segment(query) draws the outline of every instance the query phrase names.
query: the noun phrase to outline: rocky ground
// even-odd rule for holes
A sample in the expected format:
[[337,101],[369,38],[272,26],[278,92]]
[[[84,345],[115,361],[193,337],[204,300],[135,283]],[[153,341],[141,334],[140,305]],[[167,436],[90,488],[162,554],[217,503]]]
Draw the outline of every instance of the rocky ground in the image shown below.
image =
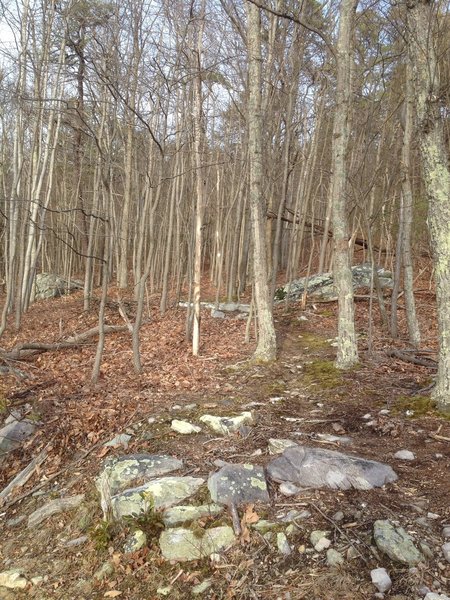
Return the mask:
[[[75,599],[117,598],[135,600],[165,597],[319,599],[327,600],[381,598],[442,600],[450,590],[450,508],[449,503],[450,423],[435,413],[426,396],[413,394],[429,384],[431,371],[389,357],[392,345],[374,316],[372,350],[368,353],[366,302],[357,303],[362,364],[351,372],[341,373],[334,369],[335,306],[331,303],[310,306],[303,313],[296,305],[276,310],[279,357],[270,367],[248,363],[254,344],[244,344],[245,321],[232,315],[217,320],[204,310],[201,358],[194,359],[184,338],[184,309],[174,310],[162,317],[149,305],[150,322],[142,328],[144,373],[137,378],[132,371],[130,341],[126,333],[108,336],[101,381],[94,387],[89,380],[96,344],[41,354],[20,366],[31,378],[20,382],[9,376],[3,379],[2,419],[12,414],[33,424],[33,432],[17,449],[4,456],[0,474],[2,490],[34,459],[41,457],[26,483],[1,499],[0,598]],[[272,462],[287,456],[293,464],[292,448],[300,446],[369,459],[390,467],[398,476],[370,489],[350,477],[350,489],[317,489],[315,480],[303,488],[293,475],[280,477]],[[4,337],[3,346],[9,348],[25,340],[53,342],[95,326],[96,313],[81,313],[81,297],[75,296],[38,302],[28,314],[20,334]],[[112,472],[127,456],[145,455],[171,458],[170,468],[130,472],[116,490]],[[423,296],[421,319],[427,349],[434,350],[435,328],[427,296]],[[232,476],[224,490],[216,490],[231,464],[251,474],[246,484]],[[108,324],[120,323],[116,303],[108,305]],[[160,495],[169,478],[174,503]],[[192,483],[193,488],[176,488],[180,480]],[[140,491],[127,494],[123,503],[123,490],[137,487]],[[211,416],[219,427],[214,432]]]

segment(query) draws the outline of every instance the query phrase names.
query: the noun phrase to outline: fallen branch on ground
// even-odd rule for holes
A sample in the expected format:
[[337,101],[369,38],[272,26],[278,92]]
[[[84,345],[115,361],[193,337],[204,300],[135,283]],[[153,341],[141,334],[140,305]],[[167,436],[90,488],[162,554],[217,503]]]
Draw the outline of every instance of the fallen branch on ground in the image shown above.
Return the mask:
[[392,357],[395,357],[405,362],[411,363],[429,368],[437,369],[438,363],[432,359],[420,358],[416,356],[412,356],[406,353],[396,349],[387,350],[387,354]]

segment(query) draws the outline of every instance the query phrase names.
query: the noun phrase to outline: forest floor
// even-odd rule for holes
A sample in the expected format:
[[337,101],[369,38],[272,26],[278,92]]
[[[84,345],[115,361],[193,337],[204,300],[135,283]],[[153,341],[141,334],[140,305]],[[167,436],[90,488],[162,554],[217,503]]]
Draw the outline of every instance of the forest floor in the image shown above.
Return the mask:
[[[450,523],[450,422],[437,414],[426,397],[413,394],[430,384],[434,371],[390,357],[389,350],[409,347],[404,340],[393,341],[383,331],[375,308],[370,353],[368,336],[369,310],[367,301],[356,302],[361,364],[350,372],[339,373],[334,367],[337,306],[333,303],[309,305],[302,312],[297,304],[275,307],[279,352],[277,361],[266,367],[249,362],[255,342],[244,343],[246,322],[235,318],[213,319],[207,310],[202,317],[201,357],[194,358],[185,336],[185,309],[173,308],[162,317],[150,298],[149,320],[142,328],[141,343],[144,372],[138,376],[133,372],[130,334],[126,332],[107,335],[100,381],[94,385],[90,381],[97,341],[75,348],[40,353],[19,366],[31,376],[22,382],[9,375],[1,379],[3,418],[10,411],[28,404],[31,417],[40,423],[36,434],[9,456],[0,468],[0,490],[46,446],[49,456],[26,485],[0,509],[0,569],[22,568],[30,577],[43,576],[42,582],[22,592],[9,592],[0,587],[0,599],[28,597],[40,599],[90,599],[117,597],[121,600],[154,600],[158,588],[171,585],[170,598],[190,598],[192,586],[210,577],[213,585],[204,598],[359,600],[371,598],[376,590],[370,582],[370,569],[385,565],[394,581],[390,598],[415,599],[419,584],[444,592],[450,590],[450,565],[439,555],[442,525]],[[183,458],[186,472],[208,477],[216,460],[268,464],[267,443],[270,438],[288,438],[389,463],[399,475],[398,481],[378,490],[364,491],[309,490],[289,499],[272,490],[273,501],[264,516],[292,507],[308,509],[312,514],[292,542],[293,553],[285,558],[260,536],[244,539],[227,553],[222,563],[212,564],[207,561],[172,564],[163,562],[156,544],[129,556],[121,552],[127,526],[101,537],[102,516],[93,482],[105,457],[125,452],[103,447],[103,443],[128,430],[134,433],[127,452],[169,453]],[[20,332],[4,334],[1,347],[8,349],[22,342],[54,342],[97,326],[97,305],[89,312],[82,312],[82,296],[78,294],[35,303],[25,316]],[[252,401],[258,422],[247,437],[215,438],[204,431],[196,436],[181,436],[170,430],[171,419],[179,416],[173,405],[198,404],[198,413],[182,414],[192,420],[202,413],[238,414]],[[377,555],[371,538],[374,520],[391,519],[433,548],[434,557],[414,571]],[[313,529],[331,530],[342,551],[355,544],[360,552],[337,570],[326,566],[324,555],[306,550]],[[55,516],[34,530],[19,520],[53,497],[86,493],[83,509]],[[433,293],[425,289],[417,294],[424,349],[436,352],[436,334]],[[112,291],[107,313],[107,324],[123,324]],[[320,433],[350,436],[353,444],[323,443],[316,436]],[[109,558],[115,565],[114,573],[101,582],[92,576]],[[393,459],[394,452],[406,448],[416,455],[410,462]],[[85,534],[89,538],[83,546],[67,547],[66,542]],[[339,526],[330,519],[339,510],[346,516]],[[404,331],[404,310],[400,310],[400,329]],[[132,317],[134,305],[130,300],[126,305]],[[157,418],[157,426],[147,424],[150,417]]]

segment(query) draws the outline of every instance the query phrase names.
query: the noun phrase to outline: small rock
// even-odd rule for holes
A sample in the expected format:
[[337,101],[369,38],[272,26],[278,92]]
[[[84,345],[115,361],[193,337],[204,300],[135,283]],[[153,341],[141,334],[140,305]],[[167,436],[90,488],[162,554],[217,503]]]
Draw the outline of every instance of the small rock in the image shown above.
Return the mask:
[[79,546],[85,543],[89,540],[88,536],[84,535],[77,538],[67,541],[64,545],[66,548],[75,547]]
[[172,586],[164,586],[166,587],[161,587],[157,589],[156,594],[162,596],[168,596],[171,594],[172,590]]
[[223,319],[225,318],[225,314],[223,311],[211,309],[211,317],[214,318],[219,319]]
[[185,410],[192,410],[196,409],[198,405],[195,403],[189,403],[191,404],[186,404],[184,407]]
[[285,556],[289,556],[292,552],[292,550],[285,533],[280,532],[278,533],[277,534],[277,545],[279,552]]
[[350,546],[347,551],[347,560],[353,560],[359,558],[360,555],[354,546]]
[[428,592],[424,598],[424,600],[450,600],[450,599],[447,595],[443,594],[436,593],[432,592]]
[[450,542],[443,544],[441,548],[445,559],[448,562],[450,562]]
[[372,415],[369,413],[367,413],[361,417],[363,418],[361,419],[368,420],[372,418]]
[[177,404],[176,404],[172,406],[171,409],[177,411],[182,410],[183,407],[181,405]]
[[254,457],[255,456],[261,456],[263,453],[262,449],[256,449],[250,456]]
[[374,539],[377,546],[380,550],[388,555],[392,559],[408,565],[414,565],[422,561],[424,557],[420,551],[415,547],[411,538],[402,527],[395,528],[389,520],[379,520],[374,523]]
[[388,415],[390,414],[390,410],[388,409],[383,409],[379,411],[379,414],[382,415]]
[[169,529],[161,533],[159,542],[162,555],[167,560],[183,561],[198,560],[214,553],[219,553],[233,544],[235,540],[235,536],[232,528],[228,526],[221,526],[205,530],[201,536],[189,529],[179,528]]
[[127,434],[117,434],[113,439],[109,441],[104,444],[105,447],[110,447],[117,448],[122,447],[125,449],[127,449],[132,436]]
[[196,596],[200,595],[209,589],[212,585],[212,580],[208,579],[193,587],[191,591],[192,595]]
[[287,497],[289,497],[293,496],[297,494],[302,490],[294,484],[289,482],[284,482],[279,486],[279,490],[281,494]]
[[296,521],[298,520],[302,520],[307,519],[311,517],[311,513],[310,512],[306,510],[300,511],[294,509],[289,511],[286,515],[282,516],[280,516],[279,520],[283,522],[291,523]]
[[385,568],[379,568],[371,570],[371,576],[372,582],[379,592],[384,593],[390,590],[392,586],[392,581],[390,577]]
[[292,446],[296,446],[297,444],[291,440],[287,439],[270,438],[268,441],[268,446],[269,454],[272,455],[279,454],[283,453],[285,449]]
[[220,468],[229,464],[228,462],[221,459],[215,459],[213,462],[213,463],[216,467]]
[[431,559],[433,559],[434,555],[432,550],[426,543],[422,542],[419,543],[420,549],[426,558]]
[[394,454],[394,458],[401,460],[410,461],[416,460],[415,459],[415,457],[414,453],[408,450],[399,450]]
[[450,537],[450,525],[445,525],[442,530],[442,535],[444,539],[449,539]]
[[268,492],[266,479],[263,468],[249,464],[228,464],[209,477],[208,482],[208,487],[213,501],[218,503],[227,505],[231,502],[237,505],[253,502],[263,502],[268,503],[270,500]]
[[325,434],[318,433],[316,437],[320,440],[326,442],[334,444],[339,443],[346,445],[350,445],[352,443],[352,439],[350,437],[341,435]]
[[423,584],[419,586],[417,592],[420,596],[425,596],[429,593],[431,593],[431,591],[429,587]]
[[204,423],[215,432],[224,435],[229,435],[236,432],[244,425],[254,425],[254,418],[251,411],[245,411],[239,415],[232,417],[222,417],[211,415],[204,415],[200,417],[200,421]]
[[427,518],[432,520],[436,520],[440,518],[440,516],[438,514],[430,512],[427,513]]
[[95,572],[93,577],[98,581],[104,580],[105,579],[110,576],[114,573],[114,566],[111,562],[107,561]]
[[323,538],[326,538],[329,533],[328,531],[320,530],[313,530],[310,535],[310,539],[311,545],[315,547],[318,542]]
[[201,427],[197,426],[186,421],[177,420],[172,420],[171,427],[172,430],[178,433],[186,435],[201,432]]
[[331,542],[328,538],[324,537],[323,537],[314,545],[314,549],[318,552],[320,552],[330,547],[331,543]]
[[269,521],[264,519],[262,519],[257,522],[251,525],[252,529],[262,534],[262,535],[270,531],[279,527],[279,524],[274,522]]
[[327,559],[327,565],[331,567],[336,567],[343,564],[344,562],[344,558],[342,554],[334,549],[330,548],[327,551],[326,555]]
[[340,522],[344,520],[345,516],[343,512],[342,511],[338,511],[333,515],[332,520],[336,522]]
[[4,587],[10,589],[24,589],[28,584],[27,580],[20,569],[11,569],[6,571],[0,572],[0,587]]
[[42,576],[34,576],[36,577],[32,577],[30,581],[35,586],[37,586],[44,582],[44,577]]
[[147,423],[151,425],[155,423],[158,420],[154,417],[150,417],[147,419]]
[[143,530],[137,529],[127,537],[126,541],[125,541],[123,549],[124,553],[133,553],[138,551],[144,547],[147,543],[147,537]]
[[176,506],[165,510],[162,515],[162,519],[166,527],[173,527],[185,523],[207,517],[216,516],[223,512],[224,507],[216,504],[210,504],[206,505],[196,506],[191,505],[181,506]]

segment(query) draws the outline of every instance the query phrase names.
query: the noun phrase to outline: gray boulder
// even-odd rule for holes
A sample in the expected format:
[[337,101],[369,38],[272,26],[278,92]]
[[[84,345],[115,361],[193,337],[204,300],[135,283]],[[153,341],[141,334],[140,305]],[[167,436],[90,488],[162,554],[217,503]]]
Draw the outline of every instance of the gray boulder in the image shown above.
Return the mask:
[[216,504],[210,504],[197,506],[192,505],[180,506],[176,506],[166,509],[161,516],[166,527],[172,527],[203,518],[212,516],[216,516],[223,512],[224,508]]
[[66,279],[58,275],[49,273],[36,274],[35,281],[35,293],[34,298],[37,300],[53,298],[61,296],[83,288],[83,284],[81,282]]
[[269,478],[277,482],[289,481],[302,487],[339,489],[346,490],[351,488],[363,490],[371,489],[395,481],[397,476],[390,466],[374,461],[347,455],[339,452],[318,448],[302,446],[295,446],[285,450],[282,455],[273,459],[266,468]]
[[269,502],[270,498],[268,493],[267,484],[263,468],[249,464],[228,464],[223,467],[217,472],[210,476],[208,480],[208,487],[213,501],[222,504],[227,505],[231,503],[238,505],[253,502]]
[[[279,301],[284,300],[288,294],[290,299],[296,299],[303,295],[306,289],[309,297],[313,299],[330,301],[337,300],[337,292],[334,286],[332,273],[323,273],[325,274],[314,275],[308,278],[302,278],[295,280],[275,291],[275,299]],[[372,275],[372,266],[369,264],[363,264],[352,267],[352,278],[354,291],[364,288],[370,288]],[[392,273],[378,266],[377,271],[380,283],[382,289],[393,287],[393,282]]]
[[378,548],[392,559],[407,565],[414,565],[424,560],[422,553],[417,549],[408,533],[402,527],[395,527],[389,520],[379,520],[374,523],[374,540]]

